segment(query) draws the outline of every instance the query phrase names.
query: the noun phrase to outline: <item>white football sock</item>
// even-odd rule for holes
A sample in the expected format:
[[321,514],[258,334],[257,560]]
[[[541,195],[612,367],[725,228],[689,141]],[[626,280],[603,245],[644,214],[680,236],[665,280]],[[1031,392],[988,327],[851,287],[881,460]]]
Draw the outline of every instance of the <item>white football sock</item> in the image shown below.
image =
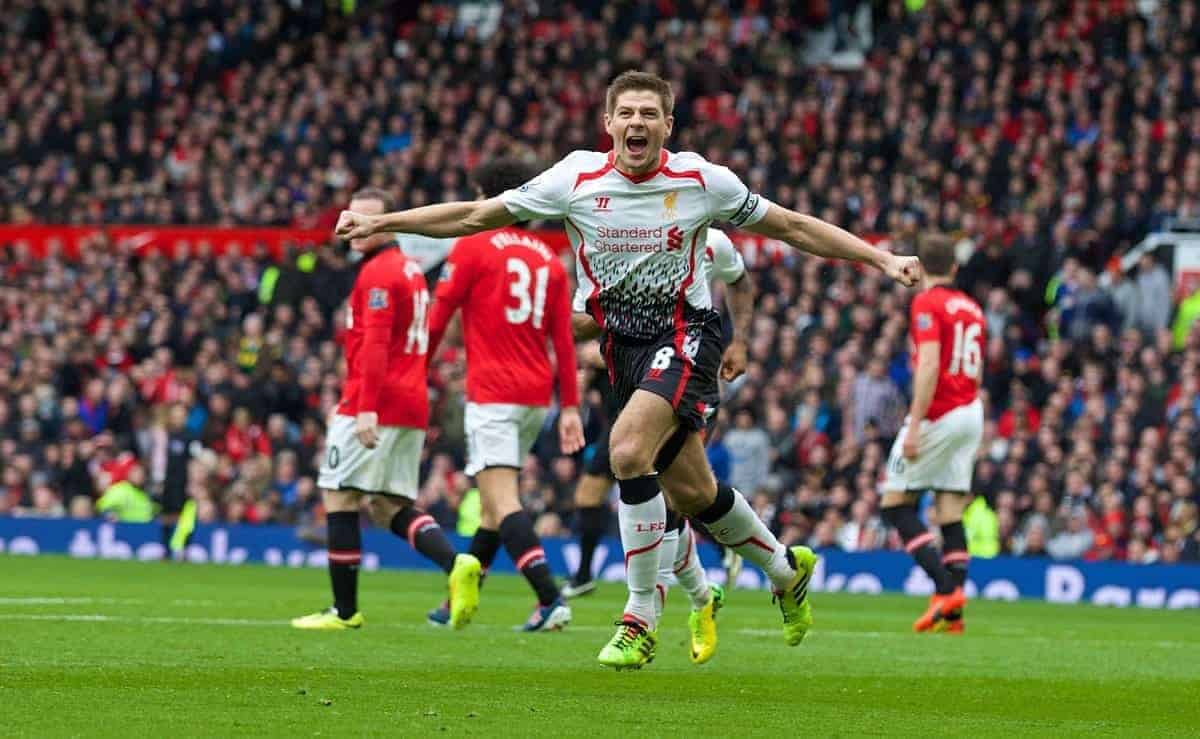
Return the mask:
[[732,548],[763,571],[768,577],[776,589],[783,589],[795,575],[795,571],[787,558],[787,548],[780,543],[752,508],[739,491],[733,490],[734,504],[730,511],[707,527],[715,538],[724,545]]
[[672,529],[664,534],[662,543],[659,549],[658,571],[656,576],[655,611],[656,622],[660,621],[662,613],[665,607],[665,600],[669,589],[674,563],[674,555],[677,543],[680,537],[679,529]]
[[695,536],[690,524],[685,524],[685,528],[679,535],[673,558],[673,572],[680,585],[687,593],[691,601],[693,610],[698,610],[706,606],[711,598],[711,589],[704,569],[700,562],[695,541]]
[[655,614],[656,582],[658,574],[660,549],[665,530],[666,509],[664,496],[660,493],[649,501],[632,505],[620,502],[618,508],[619,529],[625,557],[627,583],[629,594],[624,613],[644,622],[651,631],[658,625]]

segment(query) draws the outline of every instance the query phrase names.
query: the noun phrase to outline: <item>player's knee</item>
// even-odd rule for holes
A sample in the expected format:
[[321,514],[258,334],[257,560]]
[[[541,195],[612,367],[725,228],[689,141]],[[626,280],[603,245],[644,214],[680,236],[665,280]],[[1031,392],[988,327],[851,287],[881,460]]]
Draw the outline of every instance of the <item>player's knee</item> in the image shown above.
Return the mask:
[[378,527],[386,529],[389,528],[392,520],[401,507],[399,504],[389,499],[378,496],[372,496],[368,508],[369,514],[373,523]]
[[490,508],[491,516],[497,525],[508,516],[522,510],[519,500],[514,496],[500,496]]
[[359,494],[352,492],[336,490],[324,490],[322,495],[326,512],[342,512],[357,511],[359,507]]
[[502,490],[493,490],[481,495],[481,522],[485,528],[494,529],[509,515],[522,509],[515,489],[513,490],[504,489]]
[[958,521],[961,521],[967,496],[957,493],[939,492],[936,497],[936,508],[939,524],[944,525]]
[[619,439],[613,439],[610,454],[610,459],[613,473],[619,480],[653,473],[654,450],[635,435],[630,435]]

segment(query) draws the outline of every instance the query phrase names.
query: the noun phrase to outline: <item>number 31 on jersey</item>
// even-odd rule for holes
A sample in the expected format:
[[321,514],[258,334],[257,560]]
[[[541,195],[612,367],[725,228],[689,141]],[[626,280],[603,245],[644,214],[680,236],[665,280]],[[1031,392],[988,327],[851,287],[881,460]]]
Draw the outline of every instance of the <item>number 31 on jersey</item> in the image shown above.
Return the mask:
[[513,277],[510,286],[510,295],[518,301],[515,307],[505,307],[506,320],[512,324],[520,324],[529,321],[532,315],[532,323],[535,328],[542,328],[550,268],[546,266],[539,267],[532,272],[525,261],[515,258],[509,258],[506,263],[506,272]]

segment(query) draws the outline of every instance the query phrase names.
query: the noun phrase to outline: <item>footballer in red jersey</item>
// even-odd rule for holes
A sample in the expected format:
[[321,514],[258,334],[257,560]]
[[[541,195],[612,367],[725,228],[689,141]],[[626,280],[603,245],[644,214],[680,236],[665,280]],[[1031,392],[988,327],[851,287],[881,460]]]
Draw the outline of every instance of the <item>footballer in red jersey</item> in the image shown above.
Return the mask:
[[[468,452],[467,474],[475,476],[482,501],[481,523],[470,549],[487,570],[502,545],[537,595],[538,605],[523,628],[528,631],[556,630],[568,624],[572,613],[561,598],[530,516],[522,509],[518,496],[518,472],[543,426],[557,383],[559,407],[559,441],[562,452],[571,455],[583,447],[568,278],[556,252],[528,230],[511,226],[462,238],[453,247],[444,266],[431,316],[430,351],[435,352],[452,317],[461,309],[467,366],[467,405],[464,418]],[[539,172],[517,159],[500,159],[480,165],[472,174],[480,197],[492,197],[523,184]],[[449,616],[444,605],[430,614],[430,623],[443,624]],[[552,344],[556,367],[552,367],[550,348]]]
[[[364,621],[357,604],[357,574],[361,558],[360,497],[370,494],[373,514],[449,575],[449,620],[456,628],[468,624],[477,606],[480,563],[470,554],[457,554],[436,520],[415,506],[420,458],[428,420],[427,371],[429,292],[419,265],[404,255],[390,235],[351,240],[351,247],[363,259],[346,307],[346,330],[342,337],[347,362],[347,377],[339,403],[328,424],[324,458],[319,475],[328,524],[328,561],[334,599],[333,607],[292,621],[296,628],[325,630],[359,628]],[[354,194],[352,204],[382,213],[391,206],[391,197],[383,190],[367,189]]]
[[[985,324],[983,313],[976,301],[952,286],[957,268],[952,240],[937,236],[925,238],[917,250],[924,269],[924,290],[915,297],[910,307],[910,335],[913,346],[913,396],[910,412],[892,447],[883,486],[882,515],[897,529],[909,553],[934,581],[936,591],[926,612],[914,623],[914,630],[961,632],[968,557],[962,514],[971,488],[974,462],[983,434],[983,407],[978,392],[982,377]],[[939,554],[932,533],[927,530],[917,515],[916,498],[927,490],[934,490],[944,552]]]

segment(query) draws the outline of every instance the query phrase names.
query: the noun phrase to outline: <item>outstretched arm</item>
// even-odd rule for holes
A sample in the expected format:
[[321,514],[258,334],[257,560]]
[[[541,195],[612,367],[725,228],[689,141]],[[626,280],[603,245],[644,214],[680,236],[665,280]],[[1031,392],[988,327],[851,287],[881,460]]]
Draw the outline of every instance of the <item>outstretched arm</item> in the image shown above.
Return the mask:
[[335,230],[339,237],[347,239],[365,238],[374,234],[384,232],[414,233],[432,237],[444,238],[468,235],[509,225],[517,220],[498,197],[485,200],[453,202],[426,206],[407,210],[371,216],[347,210],[341,212]]
[[743,226],[746,230],[783,241],[796,248],[817,256],[849,260],[874,266],[905,286],[913,286],[920,278],[920,261],[915,257],[898,256],[874,247],[865,241],[838,227],[811,216],[798,213],[772,203],[763,217],[756,222]]

